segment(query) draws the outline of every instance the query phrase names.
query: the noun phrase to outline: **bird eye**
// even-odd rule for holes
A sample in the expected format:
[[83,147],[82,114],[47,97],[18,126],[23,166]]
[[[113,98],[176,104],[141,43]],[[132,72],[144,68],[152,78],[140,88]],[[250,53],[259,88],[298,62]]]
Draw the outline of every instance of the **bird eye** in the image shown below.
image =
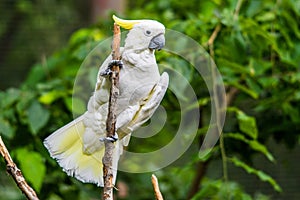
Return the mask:
[[151,33],[151,31],[147,30],[146,29],[146,33],[145,31],[146,35],[148,35],[148,37]]

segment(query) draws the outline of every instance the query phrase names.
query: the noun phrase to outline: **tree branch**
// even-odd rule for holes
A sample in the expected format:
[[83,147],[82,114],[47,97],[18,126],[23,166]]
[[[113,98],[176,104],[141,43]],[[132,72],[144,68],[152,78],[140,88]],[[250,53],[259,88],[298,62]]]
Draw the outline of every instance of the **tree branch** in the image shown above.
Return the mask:
[[238,18],[239,13],[242,5],[243,4],[243,0],[238,0],[238,1],[235,8],[234,13],[234,20],[236,21]]
[[17,185],[20,189],[25,195],[29,200],[38,200],[38,198],[35,192],[27,183],[20,170],[13,161],[2,139],[0,135],[0,152],[2,156],[5,160],[7,168],[7,172],[12,176]]
[[[196,175],[195,176],[193,182],[192,182],[190,190],[188,194],[188,198],[186,199],[191,199],[199,190],[200,184],[206,172],[207,166],[209,164],[210,160],[208,160],[204,162],[198,162]],[[215,28],[209,39],[206,44],[209,46],[210,55],[213,59],[214,55],[214,44],[216,37],[217,39],[218,34],[221,30],[221,24],[218,24]],[[226,180],[228,175],[227,174],[227,159],[224,145],[223,136],[221,133],[220,138],[220,144],[222,157],[223,165],[223,169],[224,179]],[[233,87],[229,87],[227,91],[225,96],[226,100],[226,105],[227,107],[231,105],[235,97],[239,90]],[[240,9],[240,5],[236,7]]]
[[218,24],[215,28],[208,41],[207,44],[209,48],[210,54],[213,59],[214,56],[214,42],[217,37],[219,32],[220,32],[221,28],[221,24]]
[[[119,94],[119,73],[120,69],[118,65],[114,65],[111,70],[112,70],[112,74],[110,75],[111,85],[109,101],[108,115],[106,125],[107,137],[114,137],[115,133],[116,115],[117,102],[117,98]],[[108,140],[104,140],[105,146],[105,151],[104,156],[102,160],[103,164],[103,177],[104,181],[103,198],[105,200],[113,200],[113,171],[112,166],[114,147],[114,143]],[[120,27],[116,24],[114,24],[114,35],[112,47],[112,60],[120,60],[120,42],[121,38]]]
[[190,190],[187,195],[187,199],[192,199],[192,198],[199,190],[200,184],[205,175],[206,171],[207,171],[207,167],[210,161],[211,160],[208,160],[204,162],[199,162],[198,161],[196,170],[197,168],[196,174],[192,183],[191,186]]
[[153,173],[151,179],[154,190],[155,198],[157,200],[163,200],[163,197],[160,191],[158,182],[157,178]]

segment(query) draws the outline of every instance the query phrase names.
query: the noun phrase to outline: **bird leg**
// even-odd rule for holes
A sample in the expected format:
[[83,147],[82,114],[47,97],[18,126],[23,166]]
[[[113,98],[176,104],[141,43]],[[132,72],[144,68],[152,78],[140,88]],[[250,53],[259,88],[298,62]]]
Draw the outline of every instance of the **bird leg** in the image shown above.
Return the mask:
[[99,74],[101,75],[99,76],[103,76],[106,77],[110,75],[111,75],[113,66],[119,66],[117,67],[121,68],[123,67],[123,63],[122,60],[112,60],[109,64],[107,68]]
[[116,134],[113,136],[106,137],[104,138],[100,138],[100,141],[103,142],[108,141],[113,143],[117,141],[118,139],[118,135]]

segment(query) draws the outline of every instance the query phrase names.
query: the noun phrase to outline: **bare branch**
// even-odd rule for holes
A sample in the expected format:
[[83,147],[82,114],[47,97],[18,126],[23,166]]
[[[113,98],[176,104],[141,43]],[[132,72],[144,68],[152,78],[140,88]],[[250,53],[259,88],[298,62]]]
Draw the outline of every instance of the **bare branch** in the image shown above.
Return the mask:
[[213,59],[214,56],[214,42],[217,37],[219,32],[220,32],[221,28],[221,24],[218,24],[215,28],[208,41],[207,44],[209,48],[210,54]]
[[163,200],[163,197],[160,191],[158,182],[157,178],[153,173],[151,179],[154,190],[155,195],[155,199],[158,200]]
[[39,199],[36,194],[34,190],[28,185],[20,170],[13,161],[2,139],[0,135],[0,152],[2,156],[5,160],[7,168],[7,172],[12,176],[17,185],[20,189],[25,195],[29,200],[37,200]]
[[[118,65],[114,65],[111,70],[112,70],[112,74],[110,75],[111,85],[109,101],[108,115],[106,125],[107,137],[114,137],[115,133],[116,115],[117,102],[117,98],[119,94],[119,73],[120,69]],[[114,148],[114,143],[105,139],[105,151],[104,156],[102,160],[103,164],[103,177],[104,181],[103,198],[105,200],[113,200],[113,190],[114,186],[113,183],[113,172],[112,165]],[[121,38],[120,27],[116,24],[114,24],[114,35],[112,47],[112,54],[113,60],[120,60],[120,42]]]
[[234,13],[234,20],[236,21],[238,18],[239,13],[242,5],[243,4],[243,0],[238,0],[238,1],[235,8]]
[[207,43],[209,47],[210,46],[213,45],[213,44],[215,40],[218,35],[218,34],[221,29],[221,24],[218,24],[215,28],[209,39]]

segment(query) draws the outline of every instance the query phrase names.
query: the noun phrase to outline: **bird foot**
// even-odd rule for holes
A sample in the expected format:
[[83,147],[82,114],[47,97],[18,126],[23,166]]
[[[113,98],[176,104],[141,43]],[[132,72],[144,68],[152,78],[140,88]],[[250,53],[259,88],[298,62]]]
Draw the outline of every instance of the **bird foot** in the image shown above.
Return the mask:
[[108,141],[113,143],[117,141],[118,139],[118,135],[116,134],[113,136],[106,137],[104,138],[100,138],[101,143],[102,142],[104,142]]
[[101,75],[99,76],[103,76],[106,77],[112,74],[112,67],[115,66],[119,66],[119,68],[122,68],[123,67],[123,63],[122,60],[112,60],[109,64],[107,68],[99,74]]

